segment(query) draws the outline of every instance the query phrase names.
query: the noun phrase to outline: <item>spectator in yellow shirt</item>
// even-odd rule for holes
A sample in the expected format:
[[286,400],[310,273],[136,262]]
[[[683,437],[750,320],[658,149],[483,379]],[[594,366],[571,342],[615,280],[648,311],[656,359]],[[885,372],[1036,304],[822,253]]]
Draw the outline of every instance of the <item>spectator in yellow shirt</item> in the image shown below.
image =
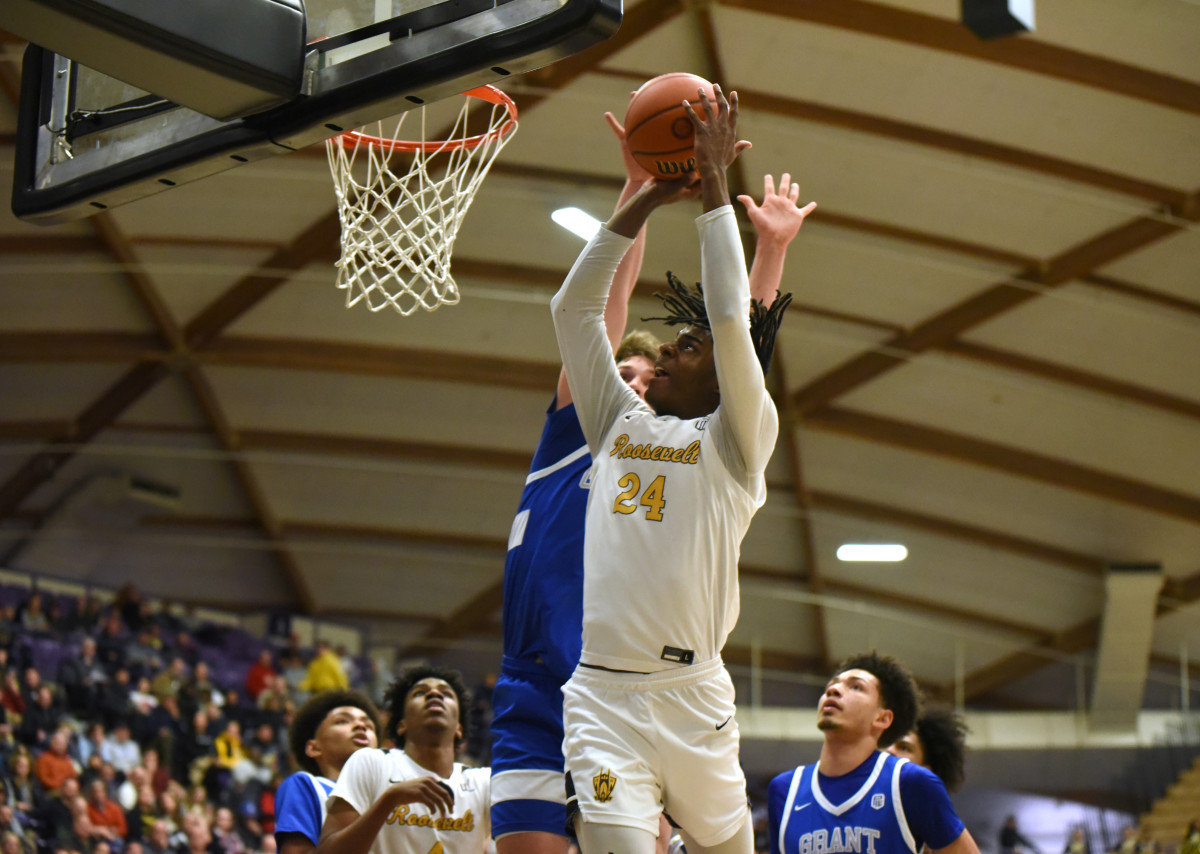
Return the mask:
[[350,686],[348,678],[338,656],[326,641],[318,640],[316,644],[316,654],[308,666],[306,675],[299,687],[304,691],[314,694],[335,690],[348,690]]

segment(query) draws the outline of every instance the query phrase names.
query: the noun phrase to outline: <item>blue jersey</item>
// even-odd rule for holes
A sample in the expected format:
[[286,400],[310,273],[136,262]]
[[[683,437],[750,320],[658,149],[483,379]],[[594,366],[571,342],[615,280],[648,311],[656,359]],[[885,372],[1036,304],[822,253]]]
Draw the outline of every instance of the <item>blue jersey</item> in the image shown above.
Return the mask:
[[321,831],[326,814],[326,802],[335,785],[334,781],[300,770],[284,780],[278,788],[275,797],[276,826],[275,830],[277,845],[281,843],[279,833],[301,833],[316,845],[320,839]]
[[504,656],[522,661],[543,663],[560,684],[565,683],[578,663],[581,649],[584,520],[587,501],[591,459],[573,404],[549,412],[526,482],[519,509],[511,528],[505,569],[503,612]]
[[771,837],[771,854],[916,854],[925,843],[935,850],[946,847],[962,834],[964,827],[954,811],[941,780],[926,769],[887,753],[876,752],[856,769],[838,778],[818,773],[816,765],[798,767],[773,778],[768,789],[769,826]]

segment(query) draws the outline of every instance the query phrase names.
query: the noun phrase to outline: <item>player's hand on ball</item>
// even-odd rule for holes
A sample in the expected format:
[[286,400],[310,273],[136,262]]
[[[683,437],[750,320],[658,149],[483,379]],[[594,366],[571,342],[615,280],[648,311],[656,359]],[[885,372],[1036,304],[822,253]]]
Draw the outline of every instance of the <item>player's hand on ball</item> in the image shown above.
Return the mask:
[[715,104],[701,88],[698,92],[701,104],[699,113],[685,102],[685,107],[695,131],[695,154],[697,171],[703,174],[707,168],[726,169],[744,149],[751,147],[751,142],[737,139],[738,101],[737,92],[731,92],[728,100],[719,85],[714,84]]

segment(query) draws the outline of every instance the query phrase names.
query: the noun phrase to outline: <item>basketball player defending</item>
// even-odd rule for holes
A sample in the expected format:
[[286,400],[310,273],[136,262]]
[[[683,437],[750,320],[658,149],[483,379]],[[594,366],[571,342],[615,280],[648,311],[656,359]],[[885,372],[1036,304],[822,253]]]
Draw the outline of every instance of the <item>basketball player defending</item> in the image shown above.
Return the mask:
[[825,737],[818,764],[799,767],[778,776],[768,786],[768,805],[772,853],[797,854],[801,852],[842,851],[848,854],[915,854],[926,844],[932,851],[953,854],[979,854],[976,844],[957,816],[940,779],[928,769],[880,750],[914,727],[919,707],[917,688],[910,674],[895,659],[869,654],[844,660],[827,686],[819,704],[818,725]]
[[763,370],[786,299],[776,299],[771,311],[756,303],[753,318],[744,259],[726,184],[726,169],[745,145],[736,139],[737,95],[728,100],[718,92],[716,104],[703,98],[700,114],[688,109],[696,131],[696,157],[704,214],[699,218],[704,296],[674,282],[668,322],[685,324],[675,341],[662,348],[643,403],[615,371],[603,321],[605,298],[620,260],[654,208],[696,194],[686,181],[648,181],[619,209],[583,252],[552,303],[556,331],[580,421],[595,463],[586,520],[582,651],[579,665],[563,690],[568,806],[584,854],[654,852],[660,812],[666,812],[681,828],[690,853],[750,854],[753,841],[738,750],[732,685],[718,655],[737,618],[737,551],[754,512],[765,500],[764,470],[776,440],[778,417],[765,388]]
[[[505,573],[504,618],[504,659],[493,697],[492,748],[492,826],[498,854],[566,854],[568,847],[562,753],[562,687],[579,661],[581,635],[584,521],[591,461],[563,371],[549,411],[510,536]],[[788,245],[799,231],[804,215],[796,205],[799,189],[785,172],[777,190],[772,175],[765,176],[763,202],[740,196],[756,231],[756,252],[749,279],[752,297],[765,301],[778,291]],[[648,332],[634,332],[617,342],[627,320],[627,303],[639,276],[645,232],[643,227],[617,269],[605,308],[605,327],[622,378],[641,398],[652,375],[659,345]],[[610,112],[604,116],[620,142],[627,178],[618,205],[627,201],[650,176],[630,157],[621,125]]]
[[331,796],[317,854],[482,854],[490,838],[489,801],[490,768],[467,768],[455,762],[456,746],[464,739],[468,725],[469,696],[458,672],[424,665],[406,671],[387,691],[388,733],[398,750],[360,750],[352,755],[343,768]]
[[325,692],[308,700],[296,713],[289,735],[291,754],[302,769],[285,779],[278,788],[275,798],[276,824],[274,834],[279,854],[310,854],[319,842],[326,811],[326,802],[344,765],[352,754],[360,749],[377,747],[378,715],[374,706],[366,696],[356,691]]

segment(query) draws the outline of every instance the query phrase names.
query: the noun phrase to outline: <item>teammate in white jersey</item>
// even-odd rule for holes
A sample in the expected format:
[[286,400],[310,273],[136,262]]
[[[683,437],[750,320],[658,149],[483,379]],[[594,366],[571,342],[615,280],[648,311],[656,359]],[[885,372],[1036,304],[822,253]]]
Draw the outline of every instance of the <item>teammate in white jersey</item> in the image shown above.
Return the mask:
[[423,665],[406,671],[390,688],[385,699],[389,713],[388,732],[397,750],[358,750],[344,766],[330,798],[318,854],[479,854],[485,850],[489,837],[490,768],[468,768],[455,761],[456,746],[464,740],[468,725],[469,696],[458,672]]
[[750,301],[744,258],[726,183],[726,170],[746,144],[736,137],[737,101],[718,92],[715,104],[702,96],[701,115],[688,108],[696,133],[696,162],[704,213],[699,219],[704,295],[672,280],[668,322],[684,325],[676,340],[662,347],[644,404],[616,373],[603,324],[605,298],[616,267],[650,213],[660,205],[697,194],[689,180],[648,182],[618,210],[584,251],[551,303],[560,349],[594,467],[586,521],[583,632],[581,662],[564,689],[564,751],[568,773],[568,804],[584,854],[653,852],[660,810],[680,825],[691,854],[750,854],[753,841],[738,751],[732,684],[718,655],[738,616],[737,557],[749,520],[765,499],[764,470],[775,444],[779,421],[762,376],[787,298],[777,299],[770,310]]
[[317,695],[306,702],[297,712],[289,733],[290,748],[293,756],[302,769],[284,780],[276,791],[275,802],[276,824],[274,834],[279,854],[310,854],[319,841],[326,810],[326,802],[345,763],[354,752],[362,748],[375,748],[378,744],[378,714],[372,702],[359,691],[335,691]]

